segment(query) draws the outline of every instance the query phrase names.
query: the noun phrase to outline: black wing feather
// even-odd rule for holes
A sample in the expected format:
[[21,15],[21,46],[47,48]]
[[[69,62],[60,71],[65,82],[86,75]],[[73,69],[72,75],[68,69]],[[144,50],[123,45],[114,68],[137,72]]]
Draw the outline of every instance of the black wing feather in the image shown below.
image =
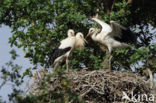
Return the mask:
[[50,57],[49,62],[51,66],[54,62],[55,60],[55,59],[65,54],[66,53],[71,50],[71,47],[68,47],[61,49],[58,47],[62,44],[60,42],[52,51],[50,55]]
[[126,43],[131,43],[136,44],[137,36],[136,38],[136,33],[133,32],[129,29],[119,24],[114,21],[110,21],[111,26],[113,30],[115,33],[113,34],[113,38],[118,41]]
[[136,44],[136,34],[129,29],[124,30],[126,29],[121,29],[121,35],[122,33],[121,37],[119,37],[115,36],[114,39],[121,42],[128,43]]

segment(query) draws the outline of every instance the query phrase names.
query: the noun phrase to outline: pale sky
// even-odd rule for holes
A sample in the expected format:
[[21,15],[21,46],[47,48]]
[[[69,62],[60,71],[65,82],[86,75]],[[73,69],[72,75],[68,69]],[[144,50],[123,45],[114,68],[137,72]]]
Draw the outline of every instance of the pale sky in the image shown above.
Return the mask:
[[[17,64],[23,67],[22,69],[25,69],[29,67],[33,67],[32,66],[29,61],[28,59],[24,58],[24,54],[22,50],[23,49],[19,49],[15,47],[11,48],[9,44],[8,43],[8,39],[11,35],[11,31],[9,27],[3,26],[0,28],[0,69],[1,71],[1,67],[5,65],[5,63],[6,63],[10,60],[11,56],[9,53],[12,49],[15,49],[18,55],[20,55],[15,62]],[[8,93],[11,93],[12,89],[11,89],[10,85],[6,85],[1,88],[3,89],[0,89],[0,97],[1,95],[3,100],[7,100],[8,103]],[[0,83],[2,82],[0,79]]]
[[[3,26],[0,28],[0,69],[1,71],[1,67],[6,63],[9,61],[11,56],[10,57],[9,51],[13,49],[13,47],[12,49],[8,43],[8,39],[11,35],[11,31],[9,27]],[[32,67],[32,66],[29,61],[28,59],[24,58],[24,54],[22,50],[23,49],[19,49],[15,47],[14,48],[16,51],[18,55],[20,55],[19,59],[18,57],[17,60],[14,62],[17,63],[19,66],[20,64],[23,68],[24,69],[29,68],[27,67]],[[8,85],[4,86],[1,90],[0,88],[0,97],[1,95],[3,100],[7,100],[8,103],[8,98],[7,96],[9,92],[10,94],[12,90],[10,86]],[[156,74],[155,77],[156,79]],[[1,84],[1,79],[0,82]]]

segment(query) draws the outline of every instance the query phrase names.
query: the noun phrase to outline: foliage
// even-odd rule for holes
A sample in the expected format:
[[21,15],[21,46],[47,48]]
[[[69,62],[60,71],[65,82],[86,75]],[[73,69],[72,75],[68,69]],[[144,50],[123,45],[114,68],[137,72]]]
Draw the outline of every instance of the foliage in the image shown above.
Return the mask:
[[0,77],[2,81],[2,83],[0,85],[0,89],[4,86],[9,84],[11,87],[13,92],[11,93],[13,94],[9,94],[9,100],[16,101],[15,98],[17,96],[21,94],[22,93],[23,93],[21,89],[18,87],[21,86],[24,81],[22,78],[22,76],[21,72],[22,66],[20,66],[16,64],[14,64],[14,60],[16,60],[16,59],[19,55],[18,56],[15,50],[11,50],[10,52],[11,56],[11,60],[7,63],[6,64],[6,65],[2,67],[1,71],[0,75],[1,73],[1,77]]
[[0,98],[0,103],[4,103],[2,101],[1,95]]
[[[44,91],[49,91],[47,96],[45,97],[50,99],[47,100],[55,100],[55,103],[60,103],[59,100],[62,100],[67,102],[68,103],[83,103],[81,99],[85,101],[85,103],[103,103],[124,102],[126,101],[122,99],[123,94],[122,91],[126,91],[128,95],[132,93],[132,92],[137,95],[137,93],[142,94],[146,94],[150,93],[150,90],[149,85],[146,80],[137,74],[135,73],[129,73],[117,71],[115,72],[110,72],[102,70],[92,70],[90,71],[86,69],[83,69],[79,71],[69,71],[68,73],[64,73],[58,76],[51,75],[49,78],[48,83],[44,83],[46,84],[46,90],[42,90],[38,84],[43,83],[44,79],[42,79],[42,77],[35,80],[33,85],[31,85],[30,93],[34,95],[40,96],[40,92],[42,95]],[[77,97],[73,92],[77,93],[81,96],[77,98]],[[60,77],[64,77],[61,80]],[[71,95],[72,99],[70,97]]]
[[[91,28],[91,22],[87,22],[89,18],[97,13],[96,9],[101,9],[98,13],[103,20],[107,22],[111,19],[116,21],[122,24],[132,28],[137,34],[137,35],[140,40],[136,49],[141,48],[139,47],[149,46],[151,41],[153,37],[153,33],[151,34],[149,30],[149,26],[148,22],[150,22],[154,16],[152,15],[149,20],[150,21],[144,22],[145,18],[148,18],[148,15],[143,17],[138,16],[137,21],[133,15],[133,14],[143,9],[144,1],[140,6],[140,8],[136,8],[138,2],[135,1],[131,2],[124,0],[112,2],[107,0],[101,1],[96,2],[95,0],[90,1],[76,0],[57,1],[57,0],[53,1],[49,0],[40,1],[40,0],[36,1],[28,0],[6,0],[1,2],[1,6],[0,9],[1,13],[0,18],[0,23],[10,26],[12,30],[12,36],[9,40],[11,46],[15,45],[19,48],[23,48],[25,53],[25,57],[30,59],[31,62],[36,65],[39,64],[43,66],[48,67],[49,65],[48,61],[51,51],[59,41],[66,37],[67,31],[70,28],[74,29],[76,32],[81,31],[85,36],[87,33],[90,26]],[[92,59],[99,58],[95,65],[99,65],[103,58],[100,56],[104,56],[99,48],[96,43],[92,43],[91,39],[90,42],[84,52],[75,52],[73,59],[71,64],[74,64],[74,68],[81,68],[80,62],[83,58],[82,64],[93,67]],[[129,66],[136,63],[136,61],[141,61],[139,57],[134,63],[129,61],[131,57],[135,53],[130,50],[123,56],[121,58],[118,62],[124,66]],[[129,58],[126,63],[122,63],[125,56]],[[114,53],[115,57],[123,54],[121,53]],[[107,7],[106,3],[108,3],[108,7],[111,3],[112,4],[111,8]],[[106,13],[107,9],[111,12]],[[136,27],[140,30],[137,32]],[[113,67],[116,67],[115,62]],[[93,53],[93,56],[86,53],[91,54]],[[96,67],[99,68],[101,67]]]
[[[90,27],[95,26],[89,19],[97,13],[101,19],[108,23],[110,20],[114,20],[132,29],[136,33],[138,40],[135,48],[132,44],[131,49],[118,49],[113,52],[113,62],[112,60],[113,69],[118,70],[122,69],[127,70],[133,69],[138,70],[146,69],[148,66],[153,72],[156,72],[156,43],[154,42],[155,38],[155,33],[150,31],[155,27],[156,10],[155,6],[156,2],[153,0],[150,1],[146,0],[90,0],[84,1],[86,0],[0,0],[0,25],[4,24],[10,27],[12,31],[12,35],[9,39],[10,46],[15,46],[19,48],[22,48],[25,54],[25,58],[29,58],[29,59],[35,66],[40,65],[46,68],[50,66],[48,62],[51,51],[56,46],[58,42],[66,37],[67,33],[66,33],[69,28],[73,29],[77,32],[79,31],[86,35]],[[70,60],[70,69],[79,69],[84,66],[88,67],[92,69],[101,69],[101,62],[107,58],[107,53],[102,51],[99,44],[95,43],[90,39],[88,39],[89,44],[87,44],[85,49],[81,51],[75,50]],[[8,76],[6,81],[10,81],[20,86],[23,79],[26,75],[32,75],[32,71],[31,68],[26,69],[26,72],[21,75],[19,73],[22,67],[13,64],[12,61],[16,58],[16,54],[14,50],[10,53],[13,54],[11,62],[7,63],[8,67],[3,67],[2,72]],[[15,89],[15,95],[19,91]],[[10,66],[10,70],[6,69]],[[36,99],[41,97],[33,97]],[[141,67],[139,63],[143,64]],[[99,11],[96,10],[99,9]]]
[[[34,83],[37,83],[37,87],[40,87],[39,88],[39,93],[35,94],[37,95],[31,94],[29,95],[24,98],[19,97],[15,100],[17,100],[17,102],[22,103],[28,103],[26,102],[33,103],[69,103],[69,101],[71,101],[79,103],[83,103],[82,99],[79,97],[77,93],[72,91],[69,87],[71,85],[68,79],[63,76],[64,73],[65,75],[65,73],[61,71],[57,71],[56,73],[52,74],[46,74],[42,77],[41,81],[37,82],[35,82],[39,80],[34,80]],[[51,83],[51,78],[55,77],[58,78],[59,82],[63,89],[61,92],[60,90],[56,88],[56,92],[48,91],[52,84]],[[35,86],[36,87],[35,85],[30,85],[33,86]],[[50,84],[50,86],[47,85]],[[32,88],[34,87],[30,87]]]

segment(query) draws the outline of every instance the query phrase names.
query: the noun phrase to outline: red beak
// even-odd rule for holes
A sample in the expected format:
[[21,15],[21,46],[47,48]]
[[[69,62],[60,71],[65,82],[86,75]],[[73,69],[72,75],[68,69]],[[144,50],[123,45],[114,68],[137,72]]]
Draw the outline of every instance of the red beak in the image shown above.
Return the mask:
[[87,43],[88,43],[86,39],[84,37],[83,40]]
[[85,38],[86,39],[91,33],[89,31],[87,35]]

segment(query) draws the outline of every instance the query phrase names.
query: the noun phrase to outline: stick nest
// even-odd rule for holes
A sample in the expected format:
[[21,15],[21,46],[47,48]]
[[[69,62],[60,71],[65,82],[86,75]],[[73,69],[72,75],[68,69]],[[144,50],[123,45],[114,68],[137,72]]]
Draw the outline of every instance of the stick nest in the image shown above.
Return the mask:
[[[73,92],[75,92],[85,101],[89,103],[116,103],[125,101],[126,100],[122,100],[123,95],[123,91],[127,93],[129,96],[132,92],[135,94],[149,94],[150,92],[150,90],[148,82],[142,77],[137,74],[133,73],[114,72],[110,72],[102,70],[87,71],[87,70],[76,71],[72,70],[72,71],[63,74],[62,77],[67,78],[69,81],[69,86]],[[50,80],[46,85],[46,89],[47,87],[49,92],[50,90],[51,97],[49,97],[53,99],[53,94],[56,92],[65,90],[61,80],[59,76],[55,76],[53,74],[50,78]],[[29,91],[29,93],[31,93],[35,95],[37,95],[42,92],[42,91],[39,86],[40,83],[42,83],[44,76],[41,76],[41,78],[35,79]]]

